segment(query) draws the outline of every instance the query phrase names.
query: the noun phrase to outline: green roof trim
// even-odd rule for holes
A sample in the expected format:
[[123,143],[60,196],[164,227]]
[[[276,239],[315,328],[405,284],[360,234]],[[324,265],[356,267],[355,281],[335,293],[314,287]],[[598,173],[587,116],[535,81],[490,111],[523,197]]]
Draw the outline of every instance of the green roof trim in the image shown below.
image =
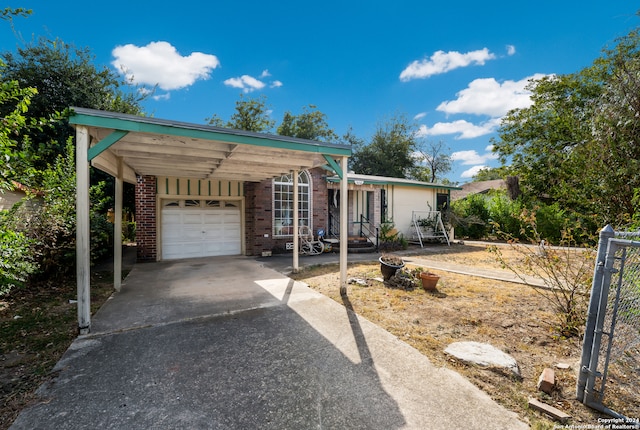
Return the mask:
[[[348,183],[362,182],[362,185],[379,185],[381,186],[394,185],[412,187],[437,189],[452,190],[461,190],[461,187],[430,183],[410,180],[400,178],[382,177],[371,177],[367,178],[366,175],[357,175],[348,177]],[[339,177],[334,176],[326,178],[327,182],[335,183],[340,181]]]
[[325,154],[324,157],[327,161],[329,165],[330,169],[331,169],[337,174],[340,179],[342,179],[342,170],[339,164],[331,157]]
[[88,161],[92,160],[99,155],[104,151],[117,142],[129,133],[128,131],[118,130],[114,130],[111,134],[104,138],[95,145],[88,149]]
[[159,134],[207,140],[213,140],[241,144],[298,151],[310,153],[317,153],[335,156],[351,156],[352,151],[350,145],[335,144],[275,135],[266,134],[174,121],[82,108],[71,107],[72,114],[69,119],[69,124],[106,128],[128,132],[135,132]]

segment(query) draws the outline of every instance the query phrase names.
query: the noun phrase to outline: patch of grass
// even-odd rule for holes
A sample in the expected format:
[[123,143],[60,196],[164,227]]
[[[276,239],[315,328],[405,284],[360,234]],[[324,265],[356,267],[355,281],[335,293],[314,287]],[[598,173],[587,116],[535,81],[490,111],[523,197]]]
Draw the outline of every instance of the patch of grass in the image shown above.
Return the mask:
[[[42,284],[14,290],[7,296],[3,297],[0,314],[0,429],[7,429],[13,422],[20,411],[33,399],[34,391],[43,383],[51,377],[51,370],[77,336],[77,307],[74,301],[77,295],[75,279],[58,284]],[[94,275],[91,282],[92,314],[96,311],[113,292],[111,273],[102,272]]]

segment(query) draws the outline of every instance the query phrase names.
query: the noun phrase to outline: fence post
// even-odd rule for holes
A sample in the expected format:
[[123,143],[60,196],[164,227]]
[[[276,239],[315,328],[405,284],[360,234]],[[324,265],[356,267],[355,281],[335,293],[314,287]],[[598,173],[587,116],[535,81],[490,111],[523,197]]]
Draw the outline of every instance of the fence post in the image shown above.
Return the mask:
[[[599,232],[599,240],[595,265],[594,270],[590,300],[588,308],[588,314],[584,336],[582,353],[576,391],[576,398],[584,403],[586,401],[585,396],[585,389],[590,370],[588,365],[591,361],[592,347],[593,343],[600,300],[606,255],[609,239],[614,238],[615,232],[611,225],[607,225]],[[591,369],[593,372],[597,369]]]

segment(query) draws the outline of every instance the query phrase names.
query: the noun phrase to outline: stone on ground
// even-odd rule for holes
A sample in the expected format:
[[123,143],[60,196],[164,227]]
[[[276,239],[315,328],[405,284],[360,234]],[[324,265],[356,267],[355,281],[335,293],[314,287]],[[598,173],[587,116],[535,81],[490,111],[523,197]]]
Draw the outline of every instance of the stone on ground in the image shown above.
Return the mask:
[[451,344],[445,349],[445,353],[451,355],[464,362],[474,364],[485,367],[495,367],[505,369],[520,377],[520,371],[516,360],[511,356],[496,348],[489,344],[470,341],[464,342],[456,342]]

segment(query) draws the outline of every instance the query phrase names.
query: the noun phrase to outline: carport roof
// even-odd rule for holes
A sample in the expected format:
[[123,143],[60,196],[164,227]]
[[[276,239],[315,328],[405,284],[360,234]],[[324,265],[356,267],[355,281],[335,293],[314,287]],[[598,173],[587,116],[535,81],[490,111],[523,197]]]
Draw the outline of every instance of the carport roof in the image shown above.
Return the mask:
[[122,160],[124,181],[135,183],[135,175],[188,177],[198,179],[217,179],[247,181],[259,181],[283,175],[295,170],[304,170],[329,164],[336,172],[340,171],[335,159],[351,155],[351,146],[330,143],[174,121],[75,107],[69,120],[72,126],[86,126],[89,136],[88,160],[95,167],[116,177],[118,169],[118,160]]

